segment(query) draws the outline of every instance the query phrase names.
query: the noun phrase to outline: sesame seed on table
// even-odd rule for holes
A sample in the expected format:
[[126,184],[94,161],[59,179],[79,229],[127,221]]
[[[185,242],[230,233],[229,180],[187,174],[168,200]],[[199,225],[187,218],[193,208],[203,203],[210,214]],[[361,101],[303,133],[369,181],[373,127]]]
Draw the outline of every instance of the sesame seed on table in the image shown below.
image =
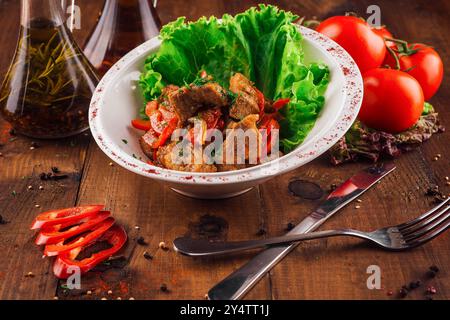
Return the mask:
[[[350,164],[334,167],[325,155],[309,164],[266,183],[241,196],[227,200],[203,201],[183,197],[154,181],[134,174],[114,165],[99,149],[90,135],[81,134],[77,137],[55,141],[36,141],[14,134],[6,122],[0,119],[0,215],[0,290],[0,300],[9,299],[203,299],[210,288],[252,257],[252,253],[214,259],[192,259],[175,254],[170,241],[181,235],[204,235],[233,240],[281,235],[296,224],[321,202],[332,187],[341,183],[369,163]],[[450,299],[450,232],[424,246],[408,252],[397,253],[385,252],[362,244],[356,239],[339,238],[315,240],[302,244],[259,282],[245,299],[397,299],[400,295],[407,299],[424,299],[424,290],[435,299]],[[69,291],[53,276],[51,259],[44,259],[33,243],[34,233],[28,228],[38,212],[57,208],[102,203],[127,230],[130,237],[125,263],[119,259],[109,262],[120,267],[105,268],[101,278],[94,272],[83,278],[81,290]],[[345,227],[368,230],[409,220],[435,205],[433,196],[425,196],[426,191],[438,184],[441,195],[449,195],[450,157],[449,130],[435,136],[419,148],[394,160],[397,170],[351,205],[342,210],[321,228],[328,229]],[[307,17],[322,18],[351,11],[364,15],[369,4],[379,4],[383,22],[394,35],[409,41],[425,43],[434,47],[444,60],[445,76],[440,92],[430,100],[439,113],[444,126],[450,129],[450,39],[449,2],[444,0],[429,1],[345,0],[316,2],[312,0],[265,1]],[[211,0],[158,1],[158,12],[163,24],[184,15],[190,19],[226,13],[235,14],[263,1]],[[0,78],[4,76],[14,53],[19,27],[19,1],[0,1],[0,18],[4,32],[0,32]],[[83,13],[82,28],[73,32],[78,43],[82,44],[95,24],[96,15],[101,9],[102,1],[77,0]],[[293,178],[313,182],[325,191],[321,198],[309,200],[294,196],[287,187]],[[367,289],[367,268],[372,265],[380,266],[382,274],[382,289]],[[411,282],[414,287],[421,285],[423,289],[411,290]],[[138,238],[142,245],[135,245]]]

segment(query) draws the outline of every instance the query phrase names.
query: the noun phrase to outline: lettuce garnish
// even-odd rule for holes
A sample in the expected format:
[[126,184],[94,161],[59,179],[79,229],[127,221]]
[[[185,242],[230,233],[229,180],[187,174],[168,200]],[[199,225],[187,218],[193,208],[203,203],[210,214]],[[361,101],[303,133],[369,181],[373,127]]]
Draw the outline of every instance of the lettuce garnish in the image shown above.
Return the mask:
[[281,138],[280,145],[286,154],[302,143],[314,124],[324,104],[324,93],[329,82],[329,68],[321,63],[305,64],[303,59],[302,36],[294,23],[299,17],[270,5],[260,5],[235,16],[224,15],[220,22],[215,16],[208,19],[204,17],[195,22],[188,22],[182,17],[164,26],[161,31],[162,45],[157,53],[148,57],[140,81],[140,85],[146,102],[158,98],[163,87],[169,84],[182,85],[195,81],[200,71],[204,70],[223,86],[228,89],[230,76],[239,71],[253,81],[259,90],[271,99],[290,98],[291,102],[282,111],[284,118],[281,122]]

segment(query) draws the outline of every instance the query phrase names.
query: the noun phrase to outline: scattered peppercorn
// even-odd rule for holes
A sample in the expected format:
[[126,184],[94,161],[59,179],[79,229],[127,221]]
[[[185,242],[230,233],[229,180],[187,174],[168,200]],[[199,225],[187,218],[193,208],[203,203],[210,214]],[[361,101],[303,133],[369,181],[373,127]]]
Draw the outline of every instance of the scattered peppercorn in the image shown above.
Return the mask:
[[168,292],[168,288],[166,284],[164,282],[162,285],[161,283],[160,290],[163,292]]
[[108,290],[107,294],[110,295],[114,294],[113,293],[113,291],[112,290]]
[[407,297],[407,296],[409,293],[408,287],[406,286],[404,286],[400,289],[399,294],[400,298],[404,298]]
[[32,141],[34,142],[31,142],[30,146],[30,150],[32,148],[38,148],[39,146],[36,142]]
[[15,129],[11,129],[10,128],[9,133],[11,136],[15,136],[16,134],[16,133]]
[[138,240],[136,240],[138,244],[144,246],[148,245],[149,244],[145,241],[144,237],[140,236],[140,237],[136,239]]
[[59,168],[54,166],[54,167],[51,168],[52,172],[56,174],[59,173],[60,173],[60,172]]
[[130,297],[129,300],[135,300],[135,298],[134,297]]
[[414,281],[409,284],[409,289],[412,290],[419,288],[421,285],[421,281],[419,280],[415,281]]
[[430,265],[429,270],[430,270],[436,273],[437,273],[441,270],[435,265],[431,266]]
[[429,187],[426,191],[425,195],[428,196],[434,196],[439,194],[440,193],[439,190],[439,186],[435,185],[436,186]]
[[149,253],[146,251],[143,253],[144,258],[148,260],[152,260],[153,258],[153,256]]
[[56,181],[68,178],[68,175],[65,174],[59,175],[51,173],[43,173],[45,172],[41,173],[40,174],[39,176],[41,180],[46,181],[52,180]]
[[286,231],[290,231],[295,228],[295,224],[291,222],[290,222],[287,224]]
[[267,232],[265,228],[262,227],[257,231],[256,236],[262,236],[266,234]]
[[169,250],[170,249],[166,246],[165,242],[160,242],[159,244],[159,248],[165,251]]
[[4,225],[8,223],[3,217],[4,216],[0,215],[0,225]]
[[31,272],[28,272],[25,276],[25,277],[30,278],[32,278],[36,276],[32,273],[34,272],[29,271]]
[[331,192],[337,189],[337,185],[335,184],[331,184],[330,187],[330,192]]
[[429,286],[427,289],[427,294],[431,294],[433,295],[437,293],[437,289],[433,286]]

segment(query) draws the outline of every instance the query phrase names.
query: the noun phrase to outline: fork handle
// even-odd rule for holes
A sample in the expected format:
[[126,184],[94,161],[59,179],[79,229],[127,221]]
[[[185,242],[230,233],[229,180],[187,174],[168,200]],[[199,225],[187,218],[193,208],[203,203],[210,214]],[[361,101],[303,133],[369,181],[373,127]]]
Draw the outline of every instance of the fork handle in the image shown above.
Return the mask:
[[367,239],[366,238],[365,234],[359,231],[351,229],[341,229],[337,230],[331,230],[283,236],[257,240],[240,241],[230,242],[213,242],[203,239],[194,239],[186,237],[176,238],[173,243],[175,251],[188,256],[209,256],[226,254],[265,247],[292,243],[300,241],[317,239],[321,238],[341,236],[350,236]]

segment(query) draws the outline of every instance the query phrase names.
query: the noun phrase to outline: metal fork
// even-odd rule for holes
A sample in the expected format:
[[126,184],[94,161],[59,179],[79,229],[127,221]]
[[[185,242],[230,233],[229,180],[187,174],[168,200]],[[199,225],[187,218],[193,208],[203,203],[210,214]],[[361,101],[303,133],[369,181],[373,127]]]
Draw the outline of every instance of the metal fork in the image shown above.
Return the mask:
[[438,236],[447,230],[450,225],[450,197],[443,202],[424,214],[411,221],[394,226],[383,228],[370,232],[366,232],[350,229],[344,229],[332,230],[285,236],[259,240],[255,240],[231,242],[213,242],[201,239],[197,240],[185,237],[175,239],[173,243],[175,250],[182,254],[190,256],[207,256],[225,254],[264,247],[320,238],[340,236],[348,236],[355,237],[367,240],[386,250],[399,251],[411,249],[424,244]]

